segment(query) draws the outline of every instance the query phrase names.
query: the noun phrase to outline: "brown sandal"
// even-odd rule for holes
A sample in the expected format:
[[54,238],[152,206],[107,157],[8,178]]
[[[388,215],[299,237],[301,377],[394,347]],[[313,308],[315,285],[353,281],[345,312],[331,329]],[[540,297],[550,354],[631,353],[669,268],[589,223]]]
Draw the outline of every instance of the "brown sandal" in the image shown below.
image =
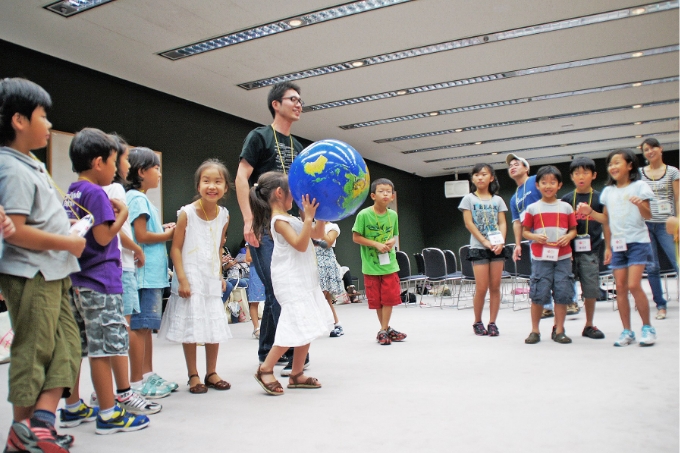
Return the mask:
[[193,394],[203,394],[207,393],[208,389],[204,384],[200,383],[200,378],[198,374],[194,374],[190,376],[189,375],[189,380],[187,384],[188,385],[190,385],[191,379],[192,378],[194,377],[199,378],[199,383],[195,385],[190,387],[189,391]]
[[265,391],[267,393],[274,396],[283,395],[283,388],[278,380],[276,380],[273,382],[265,383],[262,379],[262,375],[273,375],[273,371],[266,372],[261,370],[261,367],[258,367],[257,373],[255,374],[255,378]]
[[299,382],[298,378],[302,376],[303,372],[294,375],[290,375],[289,378],[293,383],[289,383],[288,388],[291,389],[316,389],[321,388],[321,385],[317,379],[312,377],[308,377],[304,382]]
[[217,375],[216,371],[207,375],[204,380],[205,386],[209,388],[213,388],[217,390],[223,391],[224,390],[228,390],[231,388],[231,384],[224,380],[220,379],[219,381],[215,382],[210,382],[209,379],[212,375]]

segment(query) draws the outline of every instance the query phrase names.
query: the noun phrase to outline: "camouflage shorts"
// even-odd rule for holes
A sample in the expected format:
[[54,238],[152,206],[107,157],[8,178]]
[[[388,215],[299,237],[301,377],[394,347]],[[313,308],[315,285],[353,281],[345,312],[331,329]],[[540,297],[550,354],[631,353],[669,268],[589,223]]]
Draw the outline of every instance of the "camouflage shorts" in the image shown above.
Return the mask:
[[129,340],[126,321],[123,315],[123,303],[121,294],[104,294],[85,287],[73,287],[71,293],[71,307],[80,331],[82,356],[98,357],[115,356],[127,356],[129,345]]

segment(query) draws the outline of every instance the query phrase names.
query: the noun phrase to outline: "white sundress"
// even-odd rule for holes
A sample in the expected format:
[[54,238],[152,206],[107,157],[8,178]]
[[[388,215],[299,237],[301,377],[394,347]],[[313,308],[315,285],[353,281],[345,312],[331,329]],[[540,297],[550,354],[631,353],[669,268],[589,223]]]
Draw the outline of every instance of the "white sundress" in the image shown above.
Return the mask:
[[289,216],[277,215],[272,218],[271,225],[271,231],[274,242],[271,266],[271,274],[273,287],[276,298],[281,306],[281,311],[275,335],[274,345],[278,346],[293,347],[306,345],[316,338],[328,334],[334,325],[333,315],[319,285],[319,276],[314,248],[311,240],[305,252],[300,252],[294,249],[274,228],[275,220],[282,220],[288,222],[299,235],[304,225],[300,219]]
[[173,278],[171,285],[171,294],[162,321],[158,336],[174,342],[189,343],[221,343],[232,337],[222,299],[221,265],[220,248],[222,231],[229,218],[228,210],[220,206],[217,218],[209,222],[198,217],[195,206],[191,204],[180,209],[186,213],[187,223],[182,251],[182,261],[184,270],[190,285],[191,294],[190,298],[181,298],[178,293],[179,284],[177,278]]

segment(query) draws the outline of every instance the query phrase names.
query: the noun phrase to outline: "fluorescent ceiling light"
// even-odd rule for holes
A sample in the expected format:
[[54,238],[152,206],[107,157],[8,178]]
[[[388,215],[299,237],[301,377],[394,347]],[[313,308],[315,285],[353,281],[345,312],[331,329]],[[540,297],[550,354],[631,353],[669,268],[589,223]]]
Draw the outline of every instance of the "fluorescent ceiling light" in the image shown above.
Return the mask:
[[63,0],[46,5],[43,8],[65,17],[69,17],[85,11],[110,2],[115,0]]
[[[484,144],[495,143],[500,143],[512,141],[537,138],[558,136],[567,134],[596,131],[623,127],[632,126],[634,123],[628,122],[606,125],[563,131],[551,132],[503,138],[486,140]],[[483,142],[477,141],[478,142],[458,143],[405,151],[401,151],[402,154],[412,154],[416,153],[437,151],[449,149],[459,148],[481,144]],[[674,117],[650,120],[642,122],[645,124],[651,124],[672,121],[678,121],[679,117]]]
[[[624,89],[632,88],[634,84],[628,83],[570,91],[505,100],[445,109],[439,111],[440,115],[452,114],[511,105],[555,99]],[[406,115],[339,126],[342,129],[350,129],[388,124],[397,122],[428,118],[430,112],[422,112],[413,114]],[[677,83],[680,79],[678,76],[658,79],[653,79],[642,82],[643,85],[653,85],[663,83]]]
[[[676,9],[680,6],[678,0],[673,0],[628,8],[586,16],[579,17],[520,28],[449,41],[367,57],[358,59],[365,63],[362,67],[391,62],[463,48],[505,40],[602,23],[625,18]],[[237,85],[247,90],[255,89],[273,85],[280,82],[289,81],[324,75],[331,73],[355,69],[358,69],[351,64],[355,60],[340,62],[328,65],[242,83]]]
[[[385,143],[446,135],[454,133],[489,129],[491,128],[511,126],[533,123],[537,122],[571,118],[595,114],[610,113],[632,109],[633,105],[627,105],[615,107],[591,110],[529,118],[477,125],[460,128],[420,133],[400,136],[374,140],[375,143]],[[653,102],[642,104],[642,107],[653,107],[673,104],[677,104],[680,100],[676,98],[667,100]],[[635,122],[636,126],[642,122]]]
[[159,55],[174,61],[209,51],[239,44],[261,38],[312,25],[358,14],[402,3],[410,2],[414,0],[362,0],[343,4],[283,19],[215,37],[159,53]]
[[[466,78],[407,88],[402,88],[409,94],[414,94],[452,88],[493,81],[544,73],[627,60],[633,58],[630,52],[554,64],[545,65],[537,67],[513,70],[491,74],[470,77]],[[392,98],[397,96],[397,90],[366,95],[358,97],[305,106],[303,112],[322,110],[378,100]],[[650,56],[676,52],[680,49],[680,45],[674,45],[648,49],[641,51],[645,57]]]

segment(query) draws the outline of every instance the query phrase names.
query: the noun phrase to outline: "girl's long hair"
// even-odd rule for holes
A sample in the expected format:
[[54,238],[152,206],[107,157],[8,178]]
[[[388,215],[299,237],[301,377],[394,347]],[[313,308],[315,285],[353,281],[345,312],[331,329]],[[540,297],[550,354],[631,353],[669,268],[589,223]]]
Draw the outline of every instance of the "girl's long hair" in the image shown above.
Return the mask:
[[[642,178],[641,177],[639,170],[640,167],[637,155],[630,149],[618,149],[613,151],[608,155],[606,159],[606,164],[608,168],[611,159],[616,155],[621,155],[624,160],[628,163],[633,164],[629,174],[629,180],[632,182]],[[606,185],[616,185],[616,181],[608,173],[608,177]]]
[[[470,174],[471,176],[481,171],[485,168],[488,170],[493,179],[490,183],[488,187],[488,191],[492,196],[497,194],[500,188],[495,172],[491,165],[484,163],[477,163],[473,168]],[[476,187],[473,182],[473,177],[470,182],[476,191]]]
[[264,233],[269,230],[269,224],[271,220],[271,209],[270,202],[274,195],[275,190],[280,187],[287,196],[289,189],[287,175],[279,172],[272,171],[263,174],[259,177],[257,183],[250,189],[249,196],[250,205],[253,216],[253,231],[258,238]]

